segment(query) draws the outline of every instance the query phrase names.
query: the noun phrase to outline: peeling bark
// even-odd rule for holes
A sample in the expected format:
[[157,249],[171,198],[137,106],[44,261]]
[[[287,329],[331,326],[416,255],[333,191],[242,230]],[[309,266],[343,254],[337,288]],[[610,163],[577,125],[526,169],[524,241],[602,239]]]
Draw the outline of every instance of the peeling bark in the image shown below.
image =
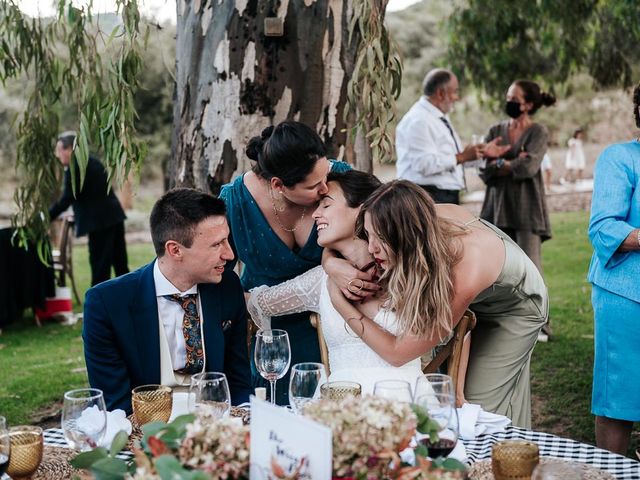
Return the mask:
[[[176,90],[174,106],[174,129],[172,143],[172,158],[169,169],[171,186],[193,186],[217,194],[220,186],[233,176],[250,168],[249,159],[243,154],[247,141],[267,126],[289,119],[295,119],[315,127],[335,158],[352,149],[344,149],[348,141],[343,117],[347,81],[352,74],[357,39],[347,45],[348,16],[351,12],[349,0],[275,0],[271,2],[259,0],[178,0]],[[264,37],[264,18],[274,16],[284,17],[284,37]]]

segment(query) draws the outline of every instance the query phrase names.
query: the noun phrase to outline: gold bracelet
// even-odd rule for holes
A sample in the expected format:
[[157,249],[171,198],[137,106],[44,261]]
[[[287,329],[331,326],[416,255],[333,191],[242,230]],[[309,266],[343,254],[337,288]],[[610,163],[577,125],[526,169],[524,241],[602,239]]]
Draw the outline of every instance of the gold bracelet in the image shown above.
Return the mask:
[[[365,328],[363,320],[364,316],[365,315],[361,314],[360,317],[350,317],[345,321],[344,326],[346,333],[350,336],[354,338],[358,338],[363,339],[364,337],[364,332]],[[359,320],[362,328],[360,335],[359,335],[349,326],[354,333],[356,333],[355,337],[349,333],[348,325],[347,324],[352,320]]]

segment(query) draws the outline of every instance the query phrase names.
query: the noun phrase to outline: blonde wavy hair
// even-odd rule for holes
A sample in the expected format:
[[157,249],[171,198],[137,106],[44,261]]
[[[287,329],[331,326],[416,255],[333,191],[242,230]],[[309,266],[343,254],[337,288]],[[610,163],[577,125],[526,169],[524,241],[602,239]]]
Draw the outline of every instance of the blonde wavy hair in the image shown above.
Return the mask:
[[369,213],[373,230],[380,239],[393,265],[380,277],[386,288],[386,301],[389,308],[395,312],[399,326],[398,335],[433,336],[442,337],[452,331],[452,317],[451,302],[454,294],[452,272],[453,266],[458,263],[462,255],[460,244],[451,240],[467,232],[464,227],[437,216],[434,202],[423,189],[411,182],[396,180],[384,185],[374,192],[362,206],[357,223],[357,235],[364,239],[368,239],[364,230],[364,214]]

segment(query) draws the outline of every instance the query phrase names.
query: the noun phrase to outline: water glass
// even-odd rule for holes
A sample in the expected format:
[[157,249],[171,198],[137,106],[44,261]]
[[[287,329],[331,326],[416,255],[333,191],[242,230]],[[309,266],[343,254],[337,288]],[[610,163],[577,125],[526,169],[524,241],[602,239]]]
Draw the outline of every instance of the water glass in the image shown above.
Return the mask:
[[34,426],[17,426],[11,428],[9,432],[11,447],[11,453],[7,469],[7,473],[13,480],[24,479],[29,479],[37,470],[42,460],[43,454],[43,432],[42,428]]
[[290,378],[289,393],[289,398],[290,404],[294,412],[300,414],[307,403],[310,403],[320,398],[320,386],[325,383],[327,379],[324,364],[308,362],[310,363],[300,363],[293,366]]
[[219,419],[229,415],[231,407],[231,400],[229,387],[226,374],[218,372],[203,372],[192,376],[189,395],[190,400],[193,404],[192,411],[202,417],[213,419]]
[[511,480],[515,478],[524,478],[529,479],[539,462],[539,451],[538,446],[534,443],[522,440],[506,440],[495,443],[492,448],[492,470],[495,480]]
[[418,438],[418,443],[427,448],[429,456],[434,459],[438,457],[446,457],[451,453],[457,444],[459,433],[459,424],[457,410],[455,404],[455,396],[450,394],[432,393],[417,398],[415,403],[426,410],[430,418],[439,425],[438,438],[433,440],[427,436],[423,438]]
[[277,329],[271,330],[262,330],[257,333],[254,354],[254,358],[256,367],[261,376],[270,382],[270,402],[275,405],[276,397],[276,381],[284,376],[289,368],[291,357],[291,350],[288,335],[286,331]]
[[5,473],[9,462],[10,452],[10,440],[9,433],[7,427],[7,423],[5,417],[0,416],[0,478]]
[[373,393],[374,395],[407,403],[412,403],[413,398],[411,385],[407,381],[399,380],[382,380],[375,383]]
[[346,381],[333,381],[322,384],[320,388],[321,396],[322,399],[341,400],[347,397],[361,397],[362,388],[359,383]]
[[136,387],[132,391],[132,406],[135,419],[140,427],[148,423],[156,421],[167,422],[171,415],[173,403],[172,389],[167,386],[150,384]]
[[86,451],[98,447],[105,434],[107,421],[106,414],[106,408],[102,391],[94,388],[84,388],[65,392],[61,420],[61,426],[68,444],[75,450]]

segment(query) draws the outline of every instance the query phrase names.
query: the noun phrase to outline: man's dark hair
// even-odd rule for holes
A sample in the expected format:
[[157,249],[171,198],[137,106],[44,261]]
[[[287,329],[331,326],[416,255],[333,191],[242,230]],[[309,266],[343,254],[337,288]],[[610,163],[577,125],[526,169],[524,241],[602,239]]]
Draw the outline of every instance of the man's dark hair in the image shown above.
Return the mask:
[[449,70],[438,68],[439,69],[434,69],[428,72],[423,81],[423,91],[425,96],[429,97],[435,94],[439,89],[444,88],[448,84],[452,77],[453,73]]
[[226,212],[225,204],[222,200],[200,191],[188,188],[175,188],[166,193],[155,203],[150,216],[150,225],[151,235],[155,251],[158,257],[162,257],[165,252],[166,241],[173,240],[188,248],[192,245],[197,225],[207,218],[214,216],[224,216]]
[[73,146],[76,138],[76,132],[74,131],[67,131],[60,133],[57,138],[57,141],[62,143],[63,149],[67,149]]

